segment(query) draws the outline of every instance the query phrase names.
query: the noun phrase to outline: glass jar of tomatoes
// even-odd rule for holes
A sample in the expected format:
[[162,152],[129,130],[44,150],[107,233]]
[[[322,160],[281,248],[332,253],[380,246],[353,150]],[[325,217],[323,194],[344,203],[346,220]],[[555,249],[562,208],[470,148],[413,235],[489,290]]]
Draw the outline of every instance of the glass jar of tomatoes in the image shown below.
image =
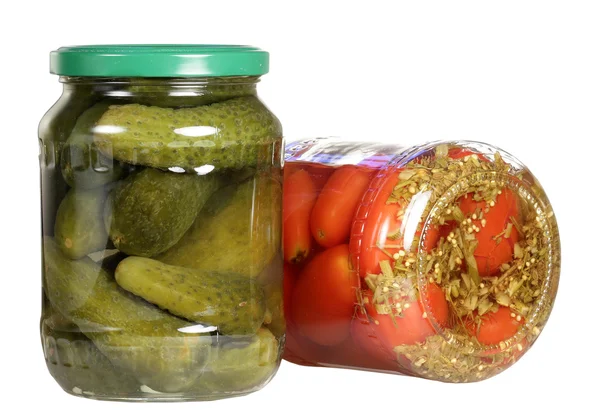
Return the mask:
[[513,156],[490,145],[473,142],[435,143],[407,148],[387,144],[355,143],[329,138],[294,142],[287,145],[284,175],[284,246],[285,268],[284,293],[287,327],[286,360],[301,364],[377,370],[417,376],[447,382],[470,382],[488,378],[511,366],[534,343],[548,319],[557,290],[560,265],[560,244],[556,220],[546,194],[528,169]]

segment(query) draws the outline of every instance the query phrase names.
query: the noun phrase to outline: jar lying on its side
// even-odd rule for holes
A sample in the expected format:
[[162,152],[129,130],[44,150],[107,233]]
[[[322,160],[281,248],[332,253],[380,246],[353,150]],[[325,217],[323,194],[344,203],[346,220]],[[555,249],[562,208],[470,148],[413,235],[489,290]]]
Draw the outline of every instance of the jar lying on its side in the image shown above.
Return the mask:
[[497,374],[514,363],[534,343],[548,319],[557,290],[560,264],[560,245],[556,221],[546,195],[533,175],[514,157],[492,146],[473,142],[436,143],[408,148],[382,144],[344,142],[338,139],[316,139],[287,144],[284,174],[284,293],[287,334],[284,358],[298,364],[358,368],[406,374],[448,382],[475,382]]
[[251,47],[203,46],[131,46],[65,47],[51,54],[51,71],[60,75],[65,92],[40,123],[43,236],[43,304],[41,334],[48,369],[63,389],[72,394],[100,399],[135,400],[196,400],[221,398],[253,392],[268,382],[279,366],[285,325],[282,303],[282,262],[280,253],[282,132],[279,121],[256,96],[258,77],[268,71],[268,53]]

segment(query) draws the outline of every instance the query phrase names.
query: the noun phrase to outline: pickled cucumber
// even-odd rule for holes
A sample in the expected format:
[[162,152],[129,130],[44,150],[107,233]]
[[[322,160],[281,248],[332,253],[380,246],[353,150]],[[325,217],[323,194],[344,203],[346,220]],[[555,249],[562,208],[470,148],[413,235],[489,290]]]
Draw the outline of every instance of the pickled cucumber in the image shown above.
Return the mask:
[[[175,246],[155,258],[168,264],[211,271],[215,270],[243,275],[250,278],[256,278],[271,261],[279,250],[280,246],[281,220],[281,185],[277,180],[267,175],[260,174],[241,184],[223,188],[212,197],[200,213],[191,228]],[[223,206],[222,202],[226,198],[228,202]]]
[[181,391],[191,386],[203,372],[209,358],[212,340],[199,326],[173,316],[122,290],[107,272],[90,259],[72,260],[64,256],[52,238],[45,237],[43,242],[44,256],[44,274],[46,294],[52,304],[69,320],[76,324],[81,330],[110,361],[114,366],[136,377],[138,381],[156,391],[169,392]]
[[78,259],[90,253],[104,249],[108,241],[108,237],[103,220],[103,210],[108,191],[103,187],[90,190],[80,190],[73,188],[69,191],[61,203],[58,210],[54,229],[56,240],[64,254],[73,259]]
[[220,334],[242,335],[255,333],[263,322],[265,315],[265,303],[262,289],[256,282],[228,274],[203,271],[169,265],[155,260],[139,257],[128,257],[119,264],[115,272],[115,278],[121,287],[174,314],[193,321],[216,327]]
[[227,341],[213,350],[213,354],[207,368],[206,374],[199,379],[197,387],[199,391],[226,393],[245,392],[257,390],[267,383],[275,372],[279,362],[280,346],[277,339],[269,330],[262,328],[253,337],[247,340],[239,340]]
[[274,146],[280,139],[282,135],[280,123],[270,111],[254,96],[247,96],[205,106],[177,109],[146,106],[135,104],[111,106],[99,121],[94,133],[94,140],[99,149],[106,155],[125,162],[165,169],[177,167],[189,170],[207,165],[215,169],[230,168],[239,168],[272,163]]
[[110,106],[107,102],[101,102],[86,110],[78,119],[62,150],[60,164],[63,177],[70,186],[80,189],[89,189],[104,185],[119,179],[124,173],[123,164],[99,152],[93,140],[93,127]]
[[41,326],[42,345],[48,369],[52,375],[63,389],[71,393],[87,396],[96,396],[98,392],[103,396],[111,395],[126,396],[139,392],[140,384],[134,377],[125,374],[115,367],[98,349],[74,324],[66,325],[67,320],[50,306],[50,310],[42,321]]
[[285,334],[286,326],[284,314],[283,297],[283,289],[281,280],[273,281],[267,284],[264,288],[266,300],[267,312],[264,324],[275,336],[280,337]]
[[44,235],[53,235],[56,212],[61,201],[66,194],[69,188],[60,171],[60,158],[64,145],[76,122],[77,117],[99,99],[90,85],[81,85],[76,89],[65,89],[61,97],[44,116],[40,122],[38,132],[40,143],[40,166],[42,174],[40,178],[42,205],[42,231]]
[[215,175],[180,174],[148,168],[129,176],[115,187],[106,203],[105,212],[105,224],[110,237],[116,248],[130,255],[145,256],[153,256],[165,251],[178,242],[191,225],[202,207],[211,195],[221,184],[221,178]]

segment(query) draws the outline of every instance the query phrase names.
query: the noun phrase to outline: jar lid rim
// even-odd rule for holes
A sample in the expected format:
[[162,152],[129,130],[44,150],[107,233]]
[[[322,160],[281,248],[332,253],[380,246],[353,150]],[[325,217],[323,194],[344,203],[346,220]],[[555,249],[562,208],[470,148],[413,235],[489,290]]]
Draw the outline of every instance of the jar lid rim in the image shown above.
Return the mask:
[[206,77],[251,76],[265,75],[269,70],[269,53],[256,47],[243,45],[199,44],[116,44],[114,45],[89,45],[62,47],[50,53],[50,73],[67,76],[114,77]]

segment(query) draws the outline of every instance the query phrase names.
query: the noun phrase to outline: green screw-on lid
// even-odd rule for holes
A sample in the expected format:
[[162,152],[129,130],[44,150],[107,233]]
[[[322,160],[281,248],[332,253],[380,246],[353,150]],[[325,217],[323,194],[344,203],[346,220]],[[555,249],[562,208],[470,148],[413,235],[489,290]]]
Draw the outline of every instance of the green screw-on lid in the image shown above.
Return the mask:
[[118,77],[212,77],[235,76],[254,76],[266,74],[269,69],[269,53],[251,46],[233,45],[91,45],[85,46],[63,47],[50,53],[50,73],[69,76]]

